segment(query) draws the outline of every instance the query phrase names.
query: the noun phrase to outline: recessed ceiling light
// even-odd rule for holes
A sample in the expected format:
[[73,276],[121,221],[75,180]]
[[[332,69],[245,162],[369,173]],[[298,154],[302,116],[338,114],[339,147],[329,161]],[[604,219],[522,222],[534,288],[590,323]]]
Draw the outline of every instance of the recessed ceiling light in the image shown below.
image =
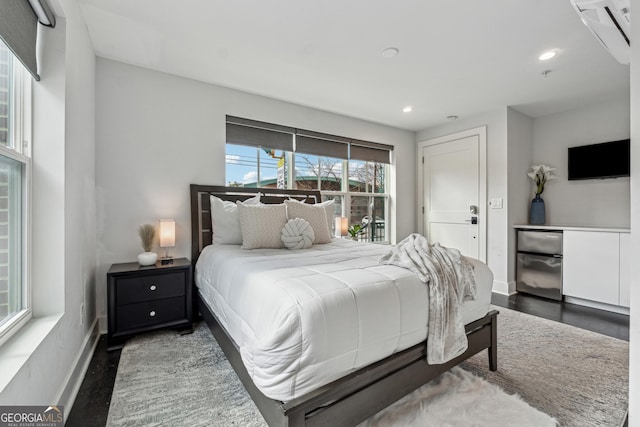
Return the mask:
[[402,111],[405,113],[407,113],[411,112],[413,108],[411,107],[413,106],[405,106]]
[[390,47],[385,49],[382,52],[382,56],[385,58],[392,58],[398,55],[400,50],[394,47]]
[[556,55],[556,52],[554,51],[549,51],[545,52],[539,56],[539,60],[544,61],[548,60],[552,58]]

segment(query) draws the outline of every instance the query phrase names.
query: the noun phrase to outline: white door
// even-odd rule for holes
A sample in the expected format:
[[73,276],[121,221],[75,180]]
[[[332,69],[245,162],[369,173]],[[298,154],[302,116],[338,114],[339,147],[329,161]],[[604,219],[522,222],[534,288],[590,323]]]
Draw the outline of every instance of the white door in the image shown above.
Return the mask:
[[423,152],[424,161],[423,170],[424,233],[432,243],[440,242],[443,246],[459,249],[463,255],[484,260],[484,256],[481,252],[481,240],[480,225],[485,222],[484,203],[480,203],[481,190],[479,136],[475,134],[424,147]]

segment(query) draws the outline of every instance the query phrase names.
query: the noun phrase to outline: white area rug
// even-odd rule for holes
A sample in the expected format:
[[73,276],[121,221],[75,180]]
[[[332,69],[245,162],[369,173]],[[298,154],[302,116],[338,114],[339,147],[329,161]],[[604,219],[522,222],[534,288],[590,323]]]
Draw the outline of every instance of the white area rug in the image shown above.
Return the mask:
[[554,419],[530,406],[516,395],[508,395],[502,389],[479,378],[460,368],[456,367],[387,408],[360,425],[359,427],[442,426],[492,426],[549,427],[558,425]]

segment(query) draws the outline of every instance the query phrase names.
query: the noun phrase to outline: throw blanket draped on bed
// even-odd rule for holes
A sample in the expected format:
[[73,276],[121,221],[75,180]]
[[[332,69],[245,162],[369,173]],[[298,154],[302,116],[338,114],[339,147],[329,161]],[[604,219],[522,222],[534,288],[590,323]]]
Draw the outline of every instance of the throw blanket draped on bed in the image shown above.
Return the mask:
[[441,364],[463,353],[468,347],[464,324],[462,319],[461,308],[463,301],[476,298],[476,285],[473,273],[473,268],[469,261],[462,256],[458,250],[446,248],[437,243],[432,245],[428,242],[427,238],[419,234],[411,234],[381,257],[380,264],[391,264],[406,268],[416,273],[422,282],[428,286],[429,302],[429,312],[427,340],[427,362],[431,364]]

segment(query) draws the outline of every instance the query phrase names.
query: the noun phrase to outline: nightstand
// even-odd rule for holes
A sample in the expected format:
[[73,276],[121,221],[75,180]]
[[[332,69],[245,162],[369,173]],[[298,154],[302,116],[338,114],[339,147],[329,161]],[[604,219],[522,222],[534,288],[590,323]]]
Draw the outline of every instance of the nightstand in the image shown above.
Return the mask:
[[171,264],[163,265],[159,262],[151,266],[140,266],[137,262],[129,263],[113,264],[107,272],[108,312],[108,350],[120,349],[129,337],[139,333],[162,328],[170,327],[192,331],[192,268],[191,261],[185,258],[178,258]]

